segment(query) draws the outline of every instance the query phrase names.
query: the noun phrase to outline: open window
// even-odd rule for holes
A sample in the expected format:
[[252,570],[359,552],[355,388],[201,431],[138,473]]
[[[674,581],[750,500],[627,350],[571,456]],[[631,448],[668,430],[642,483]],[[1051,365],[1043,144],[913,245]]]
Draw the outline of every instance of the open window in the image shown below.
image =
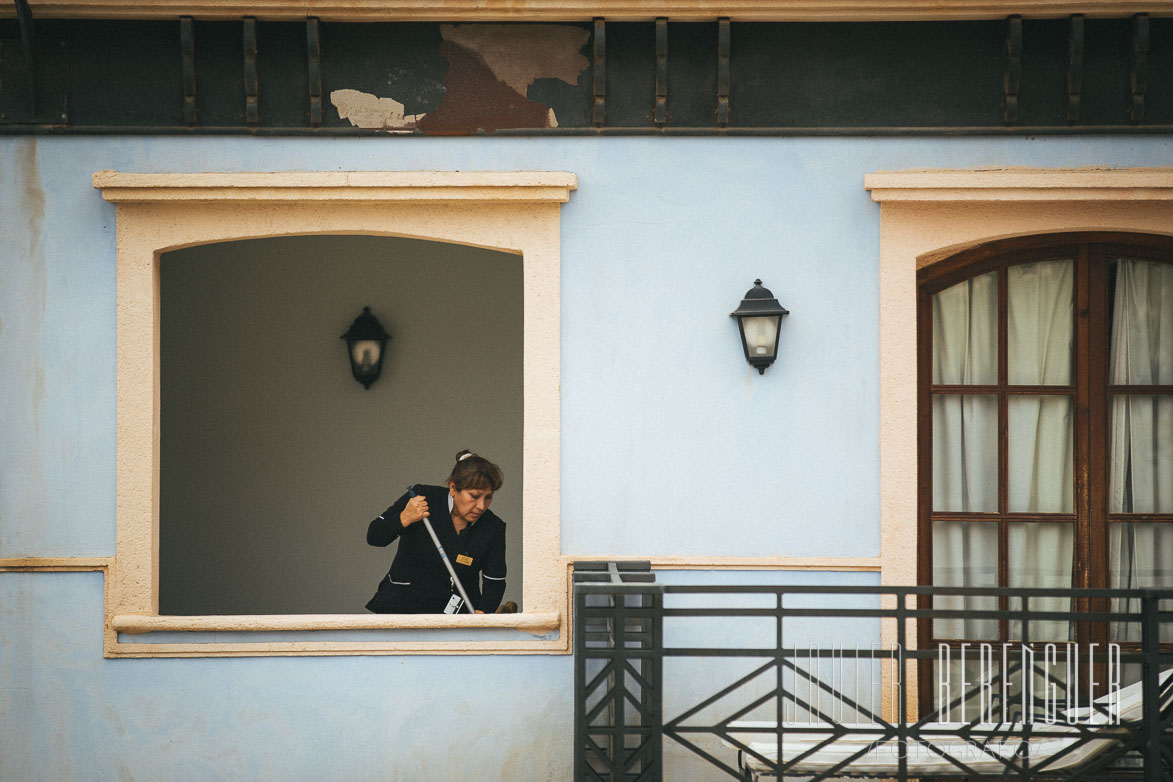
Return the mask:
[[[147,175],[99,172],[93,182],[118,209],[118,537],[107,597],[107,656],[183,656],[272,654],[566,652],[567,574],[559,543],[559,212],[577,183],[565,173],[306,173]],[[521,614],[478,616],[365,614],[361,601],[347,614],[336,603],[312,602],[288,614],[275,602],[240,603],[220,611],[213,600],[194,610],[179,609],[172,574],[163,572],[172,556],[166,522],[159,521],[182,482],[161,472],[172,460],[179,471],[189,455],[172,453],[166,427],[199,427],[194,421],[171,421],[161,407],[181,405],[182,389],[167,387],[168,378],[183,376],[162,350],[175,340],[200,339],[198,334],[180,338],[168,330],[188,299],[181,288],[197,285],[239,298],[244,309],[260,278],[255,268],[246,276],[246,258],[298,259],[319,281],[314,291],[320,298],[332,296],[323,280],[340,275],[343,255],[387,255],[392,246],[400,259],[409,253],[441,277],[461,264],[501,264],[515,306],[517,342],[513,347],[516,417],[521,424],[511,451],[518,467],[506,473],[507,487],[517,489],[518,516],[505,519],[521,531],[522,567],[509,575],[520,587]],[[379,385],[366,392],[350,378],[340,334],[362,306],[379,307],[379,302],[347,298],[319,343],[337,388],[318,397],[359,433],[369,426],[364,409]],[[382,497],[350,524],[358,593],[372,592],[387,563],[388,551],[367,550],[362,536],[368,517],[395,498]],[[327,497],[350,481],[369,481],[349,462],[314,469]],[[437,457],[439,476],[425,459],[406,481],[442,482],[454,451],[468,444],[496,460],[491,448],[461,442]],[[302,335],[261,354],[233,359],[287,362],[310,348]],[[414,340],[394,333],[382,384],[406,383],[411,371],[395,362],[396,350]],[[223,378],[207,378],[203,389],[213,398],[246,379],[230,367]],[[282,443],[272,445],[287,455],[314,447],[293,435],[288,451]],[[263,296],[295,297],[287,279]],[[241,438],[248,436],[249,410],[236,409]],[[291,566],[316,568],[311,554],[302,554]],[[389,483],[393,465],[377,465],[374,473]],[[274,535],[283,534],[276,514],[264,519]],[[234,270],[219,275],[199,265],[219,263]],[[245,556],[231,567],[248,567],[256,558]],[[395,276],[386,285],[413,284]],[[200,444],[198,431],[189,437],[191,447]],[[248,495],[247,479],[234,493]],[[213,572],[224,564],[203,562]],[[227,529],[218,518],[209,528]],[[319,515],[331,515],[328,500]],[[247,339],[235,347],[248,352]]]
[[[368,522],[414,482],[442,484],[458,448],[472,447],[501,466],[507,481],[492,507],[507,523],[507,599],[523,605],[522,339],[522,258],[515,254],[469,246],[396,237],[321,235],[266,238],[192,246],[160,255],[160,614],[175,615],[361,613],[395,551],[362,546]],[[368,389],[354,380],[343,333],[368,304],[391,337],[384,350],[381,376]]]

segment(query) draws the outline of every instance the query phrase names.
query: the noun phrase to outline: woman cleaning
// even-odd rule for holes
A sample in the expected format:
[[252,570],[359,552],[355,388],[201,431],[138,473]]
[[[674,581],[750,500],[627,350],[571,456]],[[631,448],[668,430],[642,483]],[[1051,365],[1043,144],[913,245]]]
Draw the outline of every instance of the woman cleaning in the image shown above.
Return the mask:
[[[392,567],[365,608],[376,613],[462,613],[468,610],[462,606],[461,586],[476,613],[495,613],[506,589],[505,523],[489,509],[495,493],[504,482],[500,468],[468,450],[460,452],[445,486],[415,485],[369,525],[366,538],[369,545],[384,547],[400,539]],[[456,585],[441,555],[441,546],[461,585]],[[429,519],[438,542],[434,542],[423,519]]]

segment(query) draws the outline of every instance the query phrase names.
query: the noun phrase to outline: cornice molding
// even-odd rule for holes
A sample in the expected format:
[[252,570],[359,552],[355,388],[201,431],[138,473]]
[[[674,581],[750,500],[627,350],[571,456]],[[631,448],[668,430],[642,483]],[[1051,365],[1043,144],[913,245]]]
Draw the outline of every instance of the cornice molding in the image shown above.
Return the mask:
[[[1052,0],[961,0],[952,3],[941,0],[683,0],[667,2],[644,2],[640,0],[391,0],[257,0],[204,0],[190,3],[183,0],[29,0],[34,18],[162,19],[186,16],[209,20],[252,16],[262,20],[294,20],[315,17],[325,21],[481,21],[587,21],[600,16],[610,21],[648,21],[662,16],[674,21],[704,21],[727,17],[735,21],[906,21],[999,19],[1014,14],[1029,18],[1055,18],[1081,13],[1088,17],[1126,17],[1140,12],[1162,17],[1173,15],[1173,4],[1167,0],[1077,0],[1069,3]],[[12,4],[0,4],[0,16],[14,16]]]
[[533,202],[566,203],[572,190],[577,189],[577,176],[571,173],[558,172],[299,172],[147,174],[100,171],[93,174],[93,186],[101,190],[104,200],[119,203],[217,201],[292,202],[410,201],[415,202]]
[[927,170],[873,173],[865,176],[864,187],[870,191],[873,200],[879,202],[1005,201],[1162,201],[1173,200],[1173,168],[1113,169],[1012,169],[986,170]]

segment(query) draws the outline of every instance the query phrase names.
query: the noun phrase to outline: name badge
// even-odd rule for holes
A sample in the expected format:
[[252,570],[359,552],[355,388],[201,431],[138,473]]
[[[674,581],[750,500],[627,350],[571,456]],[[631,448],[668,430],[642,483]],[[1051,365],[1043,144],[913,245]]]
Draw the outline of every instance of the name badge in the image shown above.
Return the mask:
[[456,562],[461,565],[470,566],[473,564],[473,558],[463,554],[456,556]]

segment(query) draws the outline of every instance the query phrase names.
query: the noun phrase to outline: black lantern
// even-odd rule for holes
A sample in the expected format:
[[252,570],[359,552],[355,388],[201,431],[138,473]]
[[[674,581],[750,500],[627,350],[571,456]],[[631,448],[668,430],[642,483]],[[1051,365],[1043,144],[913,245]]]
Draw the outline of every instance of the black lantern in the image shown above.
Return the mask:
[[747,291],[738,308],[729,316],[737,318],[745,356],[749,364],[758,369],[759,374],[764,374],[764,370],[775,361],[781,318],[789,313],[782,307],[770,290],[763,287],[761,279],[756,279],[753,288]]
[[349,329],[341,338],[347,341],[349,359],[354,378],[367,390],[380,375],[383,358],[383,349],[390,336],[383,328],[378,320],[370,311],[370,307],[364,307],[363,312],[354,320]]

